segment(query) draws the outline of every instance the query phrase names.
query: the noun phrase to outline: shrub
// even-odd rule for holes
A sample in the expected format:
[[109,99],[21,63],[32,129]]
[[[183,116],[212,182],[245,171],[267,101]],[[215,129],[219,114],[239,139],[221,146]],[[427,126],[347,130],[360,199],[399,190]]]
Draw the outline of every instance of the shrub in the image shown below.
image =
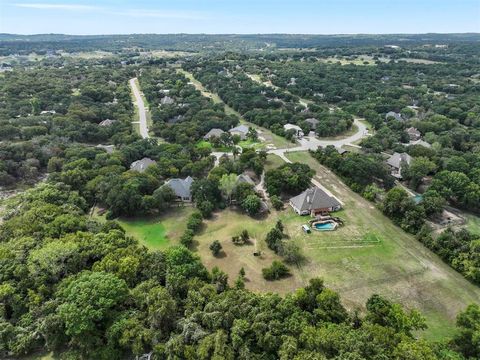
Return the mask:
[[279,210],[283,209],[284,205],[283,201],[281,200],[279,196],[275,195],[274,195],[270,197],[270,198],[272,205],[275,210]]
[[187,221],[187,229],[190,229],[194,233],[198,232],[200,230],[202,223],[202,218],[203,220],[202,214],[198,211],[194,211],[189,217]]
[[197,204],[197,207],[198,209],[201,213],[204,219],[205,218],[210,218],[214,209],[214,206],[210,201],[206,200]]
[[209,248],[214,256],[218,256],[220,252],[222,249],[222,247],[219,241],[218,240],[214,240],[210,245]]
[[189,247],[192,245],[194,233],[191,229],[186,229],[183,235],[181,236],[180,241],[181,244],[188,248]]
[[282,242],[283,234],[277,227],[273,227],[269,232],[266,237],[266,242],[269,248],[275,252],[276,253],[277,253],[281,250],[282,246]]
[[262,271],[263,277],[267,280],[271,281],[278,280],[287,276],[290,274],[288,267],[282,262],[280,261],[274,260],[271,265],[271,266],[267,268],[263,268]]

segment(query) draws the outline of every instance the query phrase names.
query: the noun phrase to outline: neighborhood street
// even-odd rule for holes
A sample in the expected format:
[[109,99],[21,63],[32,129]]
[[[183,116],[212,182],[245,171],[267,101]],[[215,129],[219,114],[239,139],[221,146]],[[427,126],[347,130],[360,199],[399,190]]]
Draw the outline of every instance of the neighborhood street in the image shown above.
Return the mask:
[[132,78],[129,82],[135,97],[135,104],[138,108],[139,118],[139,123],[140,133],[141,137],[145,139],[150,137],[148,131],[146,111],[145,105],[140,93],[140,91],[136,83],[137,78]]

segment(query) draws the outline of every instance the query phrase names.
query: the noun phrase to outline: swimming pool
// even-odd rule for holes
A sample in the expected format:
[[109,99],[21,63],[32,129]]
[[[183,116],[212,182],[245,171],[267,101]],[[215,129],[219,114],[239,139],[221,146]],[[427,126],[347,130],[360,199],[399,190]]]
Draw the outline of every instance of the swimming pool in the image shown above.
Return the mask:
[[421,195],[415,195],[413,198],[415,203],[418,204],[423,200],[423,196]]
[[314,226],[316,229],[321,231],[328,230],[333,230],[335,229],[335,225],[336,224],[328,222],[330,223],[315,223]]

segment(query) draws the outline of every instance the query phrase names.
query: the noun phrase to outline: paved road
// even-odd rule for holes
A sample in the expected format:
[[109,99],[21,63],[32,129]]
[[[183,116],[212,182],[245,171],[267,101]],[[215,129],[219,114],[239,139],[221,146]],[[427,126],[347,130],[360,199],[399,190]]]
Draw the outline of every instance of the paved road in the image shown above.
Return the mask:
[[136,99],[135,104],[138,108],[139,116],[140,133],[141,137],[145,139],[150,137],[148,129],[147,122],[146,110],[144,102],[141,96],[140,91],[135,82],[136,78],[132,78],[129,82],[134,94],[135,98]]

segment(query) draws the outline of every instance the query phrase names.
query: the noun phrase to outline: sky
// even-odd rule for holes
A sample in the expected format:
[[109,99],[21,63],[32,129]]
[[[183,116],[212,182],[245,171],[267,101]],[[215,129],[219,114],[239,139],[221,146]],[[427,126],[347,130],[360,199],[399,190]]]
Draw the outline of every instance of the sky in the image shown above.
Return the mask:
[[78,34],[181,33],[294,33],[298,34],[411,33],[425,33],[480,32],[480,0],[168,0],[0,0],[0,33],[30,34],[49,33]]

